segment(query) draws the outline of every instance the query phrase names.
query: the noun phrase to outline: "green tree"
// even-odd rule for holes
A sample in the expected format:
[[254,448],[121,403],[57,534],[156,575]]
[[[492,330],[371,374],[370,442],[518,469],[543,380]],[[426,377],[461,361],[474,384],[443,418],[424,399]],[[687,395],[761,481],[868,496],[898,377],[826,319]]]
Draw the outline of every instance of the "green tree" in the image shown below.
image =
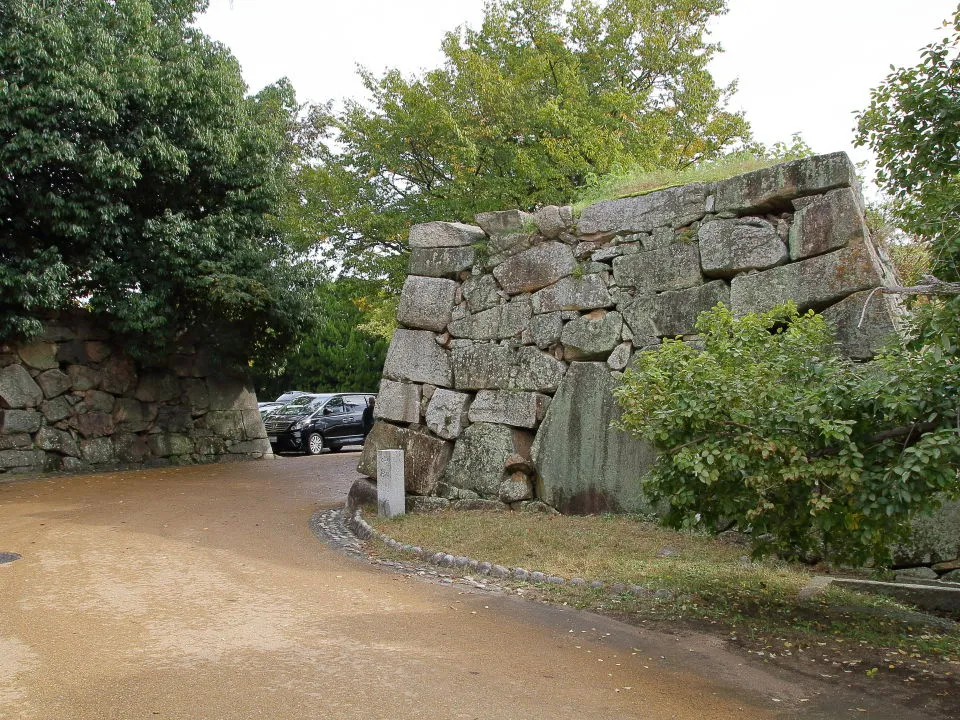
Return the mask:
[[[960,157],[957,152],[960,141],[960,10],[959,6],[953,17],[944,24],[944,38],[923,48],[920,62],[912,68],[892,68],[892,73],[872,92],[870,106],[858,116],[858,144],[869,146],[876,155],[878,165],[877,180],[892,199],[892,211],[902,228],[929,249],[933,272],[940,281],[960,282]],[[925,320],[919,337],[920,343],[934,343],[940,351],[960,352],[960,296],[949,300],[927,303],[923,313]]]
[[680,340],[666,340],[657,352],[642,353],[615,393],[624,409],[622,425],[654,443],[660,454],[645,486],[654,498],[670,504],[666,520],[676,526],[695,526],[716,529],[732,522],[751,531],[758,555],[771,550],[790,558],[814,552],[841,561],[889,560],[889,546],[904,536],[913,515],[936,507],[942,494],[959,496],[960,439],[957,428],[960,367],[923,350],[893,352],[861,366],[837,355],[823,317],[810,312],[801,316],[792,304],[737,319],[722,305],[701,315],[696,326],[705,346],[702,351]]
[[360,308],[363,298],[376,293],[376,283],[348,278],[324,282],[316,288],[316,302],[318,313],[313,329],[304,335],[298,347],[288,354],[285,362],[279,366],[254,367],[254,381],[259,394],[265,398],[272,398],[287,390],[304,390],[313,392],[342,391],[374,392],[378,390],[389,339],[371,332],[361,326],[364,316]]
[[6,0],[0,4],[0,261],[0,336],[35,334],[42,314],[82,303],[132,339],[131,348],[158,352],[189,332],[226,357],[242,363],[250,356],[276,357],[296,336],[309,317],[310,264],[302,262],[283,239],[276,216],[292,177],[295,155],[290,135],[297,107],[291,87],[285,81],[247,99],[238,64],[228,51],[192,27],[195,14],[207,6],[203,0]]
[[349,270],[397,281],[402,275],[407,231],[412,223],[438,219],[468,221],[480,211],[566,202],[588,177],[605,174],[615,167],[678,168],[719,154],[749,137],[744,117],[723,109],[732,87],[717,87],[706,67],[719,47],[704,40],[707,21],[726,10],[726,0],[608,0],[600,5],[592,0],[491,0],[481,28],[448,33],[443,43],[445,65],[409,79],[394,69],[379,77],[364,70],[361,75],[373,102],[349,101],[340,113],[329,105],[314,108],[312,119],[319,145],[317,164],[303,168],[303,198],[297,227],[312,228],[302,241],[321,244]]

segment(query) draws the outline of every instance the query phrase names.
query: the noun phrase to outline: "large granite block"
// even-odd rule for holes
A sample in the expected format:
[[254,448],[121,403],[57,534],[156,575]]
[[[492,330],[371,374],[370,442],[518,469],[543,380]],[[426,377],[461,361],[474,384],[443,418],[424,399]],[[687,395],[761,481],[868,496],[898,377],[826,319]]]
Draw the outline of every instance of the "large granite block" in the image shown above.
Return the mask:
[[469,423],[468,416],[468,408],[472,397],[468,394],[445,389],[437,389],[433,394],[427,406],[425,414],[425,421],[429,430],[444,439],[456,439]]
[[617,257],[613,261],[614,283],[620,287],[634,287],[638,295],[646,295],[669,290],[677,290],[695,286],[702,283],[699,248],[696,243],[683,243],[655,250]]
[[465,247],[487,240],[484,232],[478,227],[459,223],[441,222],[429,222],[411,226],[409,237],[409,244],[411,248],[438,248]]
[[524,292],[533,292],[556,282],[562,278],[571,274],[577,265],[572,251],[567,245],[557,242],[544,242],[509,258],[493,269],[493,274],[503,290],[512,295]]
[[700,313],[711,309],[721,302],[729,308],[730,294],[729,286],[723,280],[716,280],[691,289],[661,293],[655,297],[653,320],[658,335],[671,337],[695,333],[695,324]]
[[766,210],[787,209],[791,200],[798,198],[821,193],[840,187],[857,187],[856,169],[844,152],[815,156],[781,164],[717,182],[715,190],[714,211],[744,213],[748,211],[755,213]]
[[802,206],[795,214],[789,233],[789,253],[792,261],[818,255],[865,241],[869,236],[864,216],[854,190],[849,187],[831,191]]
[[705,214],[707,184],[696,183],[662,190],[637,196],[601,202],[584,208],[578,223],[578,230],[583,236],[599,233],[644,233],[660,227],[682,227],[702,218]]
[[417,384],[395,382],[385,378],[381,380],[375,407],[374,414],[376,418],[409,424],[418,422],[420,417],[421,386]]
[[407,492],[419,495],[429,495],[434,491],[444,468],[448,465],[453,448],[453,443],[432,436],[422,430],[410,428],[402,428],[379,420],[366,438],[357,471],[372,478],[377,478],[377,450],[394,449],[403,450],[405,454],[405,485]]
[[533,444],[532,457],[539,477],[537,497],[563,512],[588,513],[611,511],[649,512],[653,509],[642,491],[642,479],[652,466],[657,455],[648,443],[612,426],[620,412],[612,395],[615,382],[605,363],[572,363],[553,400]]
[[607,283],[604,275],[599,273],[590,273],[579,277],[569,276],[561,279],[557,282],[534,293],[531,298],[533,313],[546,313],[558,311],[589,310],[611,307],[614,303],[607,289]]
[[746,271],[767,269],[785,263],[789,257],[786,245],[770,223],[756,218],[720,220],[703,223],[698,232],[699,251],[704,275],[711,277],[729,278]]
[[[873,358],[882,348],[885,343],[895,337],[897,330],[897,322],[903,311],[894,297],[880,293],[871,295],[871,291],[861,291],[851,295],[823,311],[823,315],[834,331],[841,353],[857,360],[865,360]],[[862,313],[868,297],[870,299],[866,314]],[[863,325],[859,325],[863,316]]]
[[0,369],[0,408],[12,408],[16,409],[37,407],[44,399],[43,392],[24,367],[20,365],[14,364]]
[[524,428],[534,428],[542,419],[550,403],[549,396],[536,392],[480,390],[470,407],[468,417],[471,423],[493,423]]
[[387,355],[382,376],[392,380],[404,380],[420,383],[427,383],[441,387],[451,387],[452,381],[451,359],[447,352],[437,344],[435,335],[430,331],[397,329],[394,333]]
[[878,259],[868,243],[863,244],[760,272],[737,276],[731,282],[731,308],[738,317],[753,312],[763,312],[792,299],[802,311],[809,309],[822,309],[853,293],[882,285],[883,278]]
[[477,423],[468,427],[457,441],[451,458],[440,480],[455,487],[475,492],[485,498],[499,498],[501,484],[511,476],[506,469],[507,459],[514,455],[529,459],[532,436],[527,432],[499,424]]
[[442,332],[450,321],[457,287],[453,280],[410,275],[406,280],[402,289],[397,312],[397,322],[408,327]]
[[511,377],[515,362],[515,353],[509,348],[488,343],[453,347],[451,355],[451,362],[453,370],[454,388],[458,390],[507,389],[511,387]]
[[470,269],[476,263],[476,249],[472,246],[452,248],[411,248],[408,264],[408,273],[412,275],[442,278],[454,278],[462,271]]
[[561,341],[564,347],[564,359],[568,361],[592,359],[605,359],[620,342],[623,325],[623,319],[620,313],[597,310],[569,322],[564,326],[561,337]]

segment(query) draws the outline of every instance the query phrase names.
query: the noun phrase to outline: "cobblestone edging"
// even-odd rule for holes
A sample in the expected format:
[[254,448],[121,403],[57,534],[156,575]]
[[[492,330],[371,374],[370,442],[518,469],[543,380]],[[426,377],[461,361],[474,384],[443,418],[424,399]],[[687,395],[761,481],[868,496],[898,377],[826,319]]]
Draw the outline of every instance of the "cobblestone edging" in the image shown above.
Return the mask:
[[[363,554],[358,541],[374,539],[415,559],[440,568],[451,568],[455,573],[458,569],[468,574],[483,575],[499,579],[606,590],[612,594],[629,593],[636,596],[644,596],[662,600],[676,600],[677,592],[663,588],[656,590],[637,585],[632,585],[580,578],[566,578],[518,567],[510,568],[488,562],[401,543],[370,526],[363,518],[360,510],[352,512],[343,511],[327,511],[337,513],[337,520],[345,532],[350,534],[353,539],[354,552]],[[330,540],[334,545],[339,543],[335,540]]]

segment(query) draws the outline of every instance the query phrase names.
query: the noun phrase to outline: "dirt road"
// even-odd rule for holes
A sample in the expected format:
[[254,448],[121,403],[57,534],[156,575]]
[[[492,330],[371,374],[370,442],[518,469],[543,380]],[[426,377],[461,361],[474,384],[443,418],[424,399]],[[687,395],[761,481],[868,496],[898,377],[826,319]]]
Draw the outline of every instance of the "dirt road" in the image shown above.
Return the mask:
[[327,547],[312,536],[307,522],[315,510],[341,504],[354,477],[355,453],[265,462],[0,482],[0,551],[21,553],[21,560],[0,566],[0,718],[31,720],[161,719],[444,718],[542,719],[573,718],[732,718],[857,716],[854,699],[807,698],[805,688],[751,666],[710,641],[647,632],[594,616],[424,582],[384,572]]

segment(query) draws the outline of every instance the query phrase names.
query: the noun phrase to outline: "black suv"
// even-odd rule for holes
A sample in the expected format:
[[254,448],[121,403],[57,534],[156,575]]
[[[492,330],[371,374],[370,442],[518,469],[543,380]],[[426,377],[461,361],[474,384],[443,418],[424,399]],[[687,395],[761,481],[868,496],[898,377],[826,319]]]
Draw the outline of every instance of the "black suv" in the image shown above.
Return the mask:
[[293,450],[315,455],[321,453],[325,447],[335,453],[346,445],[362,444],[371,427],[375,395],[362,393],[301,394],[282,407],[272,411],[264,420],[268,438],[274,450]]

